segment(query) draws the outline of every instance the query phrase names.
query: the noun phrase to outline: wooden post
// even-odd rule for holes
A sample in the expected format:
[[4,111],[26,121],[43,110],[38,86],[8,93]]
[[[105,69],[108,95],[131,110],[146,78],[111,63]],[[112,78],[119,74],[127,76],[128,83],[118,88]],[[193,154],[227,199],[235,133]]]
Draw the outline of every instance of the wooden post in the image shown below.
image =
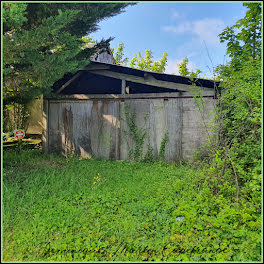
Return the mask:
[[43,108],[42,123],[43,127],[42,136],[42,149],[44,153],[48,153],[48,133],[49,135],[48,128],[48,117],[49,101],[45,99],[43,99]]
[[125,94],[126,80],[122,79],[122,87],[121,94]]

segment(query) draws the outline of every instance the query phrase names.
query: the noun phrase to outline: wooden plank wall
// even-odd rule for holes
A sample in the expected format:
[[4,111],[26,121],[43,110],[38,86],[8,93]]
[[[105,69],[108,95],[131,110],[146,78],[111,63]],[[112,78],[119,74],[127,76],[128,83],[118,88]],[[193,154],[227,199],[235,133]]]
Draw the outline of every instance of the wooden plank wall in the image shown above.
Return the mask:
[[124,131],[129,131],[125,113],[125,102],[129,107],[132,113],[136,113],[136,123],[138,128],[140,128],[146,132],[145,142],[143,148],[143,153],[146,153],[149,145],[153,150],[154,157],[157,159],[162,141],[167,131],[169,135],[169,141],[167,144],[165,151],[165,158],[169,161],[175,161],[181,159],[182,123],[182,99],[175,98],[177,99],[167,99],[169,100],[159,99],[130,100],[121,103],[120,111],[121,119],[125,121],[121,123],[121,159],[125,160],[129,158],[128,153],[130,148],[135,148],[135,143],[131,137],[126,137]]
[[88,157],[103,158],[117,160],[129,160],[129,150],[136,146],[132,136],[127,136],[125,131],[129,131],[126,112],[127,106],[130,114],[136,113],[136,126],[146,132],[145,142],[143,148],[143,153],[147,153],[148,143],[153,150],[154,157],[158,157],[161,143],[167,131],[169,135],[169,141],[167,144],[165,152],[165,159],[169,161],[178,161],[182,159],[191,159],[194,152],[199,150],[202,144],[206,139],[206,131],[202,124],[210,120],[209,112],[214,108],[215,100],[212,98],[204,98],[206,101],[206,113],[202,122],[201,117],[194,105],[194,98],[181,98],[151,99],[109,100],[100,99],[96,100],[49,100],[48,123],[47,143],[49,152],[58,151],[65,155],[68,153],[75,153],[83,157]]
[[49,151],[59,150],[65,155],[68,153],[75,153],[83,157],[91,157],[113,159],[119,159],[119,134],[120,130],[119,111],[119,102],[113,101],[99,101],[70,101],[64,102],[58,101],[49,103]]

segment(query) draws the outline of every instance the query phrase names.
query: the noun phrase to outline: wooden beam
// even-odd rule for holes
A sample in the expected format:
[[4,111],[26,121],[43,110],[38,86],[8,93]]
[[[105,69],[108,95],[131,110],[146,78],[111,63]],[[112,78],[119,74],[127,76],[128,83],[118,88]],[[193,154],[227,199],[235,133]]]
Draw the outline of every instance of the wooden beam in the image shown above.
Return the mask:
[[97,70],[108,70],[110,69],[110,65],[99,64],[95,64],[91,63],[84,68],[86,70],[92,70],[90,71]]
[[157,81],[158,80],[154,77],[152,77],[154,76],[149,73],[144,73],[144,79],[148,81],[149,80]]
[[[106,65],[96,64],[91,63],[83,69],[91,71],[97,70],[95,71],[100,70],[106,70],[110,69],[110,65]],[[71,79],[59,88],[56,92],[56,94],[60,93],[63,90],[71,83],[82,74],[82,71],[79,72],[75,75],[74,75],[72,79]]]
[[121,94],[125,94],[126,82],[125,80],[122,80],[122,89]]
[[[93,70],[95,71],[91,71],[91,73],[99,75],[118,79],[139,83],[165,88],[182,91],[191,92],[192,92],[192,85],[188,85],[171,82],[158,80],[153,80],[154,77],[149,78],[145,78],[127,74],[114,72],[106,70]],[[213,89],[208,88],[204,87],[198,87],[205,91],[212,91]]]
[[[64,100],[71,99],[83,99],[90,100],[111,99],[135,99],[144,97],[145,98],[153,99],[163,97],[169,98],[178,97],[193,97],[193,94],[188,92],[172,92],[170,93],[151,93],[131,94],[91,94],[93,95],[85,94],[81,94],[63,95],[59,95],[55,98],[57,99],[51,98],[49,98],[49,100],[66,99]],[[214,91],[205,91],[202,96],[208,96],[212,97],[215,95]]]
[[49,135],[49,123],[48,119],[49,117],[49,101],[43,99],[43,105],[42,120],[42,124],[43,128],[42,133],[42,149],[44,153],[48,153],[49,141],[48,135]]
[[58,94],[63,90],[71,83],[83,73],[84,72],[78,72],[77,74],[73,76],[73,78],[68,81],[63,85],[56,91],[56,94]]

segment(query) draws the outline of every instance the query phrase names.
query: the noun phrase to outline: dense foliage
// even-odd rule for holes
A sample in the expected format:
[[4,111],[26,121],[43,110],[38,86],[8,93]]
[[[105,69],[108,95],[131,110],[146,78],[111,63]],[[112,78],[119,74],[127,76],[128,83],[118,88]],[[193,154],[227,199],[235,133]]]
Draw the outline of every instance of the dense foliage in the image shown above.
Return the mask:
[[188,68],[188,59],[189,58],[185,57],[182,62],[181,61],[178,65],[179,69],[179,74],[182,76],[194,78],[194,77],[198,77],[201,72],[201,70],[197,69],[196,68],[195,72],[191,72]]
[[[257,231],[256,241],[260,241],[261,227],[255,224],[260,221],[261,213],[261,133],[262,126],[261,117],[262,72],[261,65],[261,52],[260,54],[261,42],[258,33],[262,26],[260,17],[261,5],[257,3],[251,4],[244,4],[249,9],[244,18],[238,21],[236,25],[225,30],[220,36],[222,41],[227,41],[228,45],[227,52],[231,56],[231,61],[226,65],[220,65],[218,68],[218,78],[222,80],[220,85],[221,91],[221,95],[218,99],[218,105],[216,113],[216,118],[218,121],[215,128],[216,141],[211,141],[208,147],[209,155],[203,164],[207,176],[207,181],[216,195],[221,196],[228,197],[233,203],[238,205],[237,213],[242,215],[238,220],[237,225],[240,226],[245,217],[254,216],[256,220],[250,223],[245,227],[247,231],[252,228]],[[233,29],[238,28],[242,31],[235,36]],[[250,212],[243,216],[243,213],[250,208]]]
[[262,4],[260,3],[243,3],[243,6],[247,7],[248,9],[244,18],[238,20],[236,24],[230,27],[228,27],[219,35],[220,41],[227,44],[227,55],[231,58],[230,62],[226,65],[219,65],[217,71],[220,75],[223,79],[224,78],[231,75],[233,71],[239,71],[242,66],[251,58],[254,60],[261,60],[262,48],[261,41],[262,37],[261,33],[262,25],[262,18],[261,14]]
[[150,50],[146,50],[145,53],[145,57],[142,56],[140,52],[134,55],[130,62],[130,67],[146,71],[155,72],[165,72],[166,67],[167,63],[167,54],[165,51],[159,61],[154,61],[153,58],[152,51]]
[[98,23],[103,19],[117,15],[129,4],[123,3],[14,3],[3,3],[3,84],[4,106],[10,108],[14,105],[18,104],[23,106],[33,99],[43,94],[48,94],[53,83],[62,77],[65,73],[74,72],[88,64],[90,58],[96,51],[104,49],[108,45],[111,38],[100,42],[92,48],[87,47],[87,38],[82,38],[86,35],[98,29]]
[[255,60],[251,59],[242,66],[239,71],[236,71],[222,82],[222,94],[218,101],[218,106],[216,116],[218,120],[216,131],[218,138],[215,145],[210,147],[209,164],[209,173],[214,181],[214,186],[218,191],[222,190],[227,195],[233,195],[234,200],[240,203],[245,199],[251,203],[250,206],[256,206],[256,210],[260,215],[261,203],[261,108],[261,79],[262,73],[260,60]]
[[165,51],[162,56],[158,61],[154,61],[152,51],[150,50],[146,50],[145,53],[145,57],[142,56],[140,52],[137,52],[139,53],[133,55],[133,57],[129,60],[128,58],[124,57],[124,43],[119,43],[117,48],[116,51],[112,49],[116,63],[125,66],[129,63],[129,67],[152,72],[165,72],[167,63],[167,57],[168,55]]
[[165,162],[146,163],[140,162],[91,160],[74,158],[64,158],[60,156],[44,155],[33,149],[32,151],[23,151],[19,154],[12,151],[4,151],[4,175],[3,254],[4,261],[122,261],[209,261],[260,261],[261,238],[259,234],[261,222],[253,207],[249,206],[239,210],[239,205],[232,202],[229,196],[217,195],[203,179],[203,171],[186,165],[169,164]]
[[120,42],[122,43],[119,43],[117,49],[116,47],[116,51],[114,48],[111,48],[112,53],[114,57],[115,61],[116,64],[124,66],[127,66],[128,60],[128,58],[126,57],[124,57],[124,43]]
[[[261,29],[261,5],[258,3],[243,4],[249,9],[244,18],[240,20],[232,27],[225,30],[220,36],[221,40],[228,41],[227,53],[231,56],[231,62],[227,65],[219,66],[219,72],[222,79],[221,85],[222,95],[220,99],[218,111],[221,120],[219,128],[219,149],[221,148],[225,157],[229,157],[233,171],[237,178],[237,187],[247,185],[246,182],[255,182],[254,188],[260,192],[261,158],[261,83],[262,79],[261,60],[261,40],[258,33]],[[228,34],[232,28],[238,28],[242,31],[236,35]],[[253,190],[248,190],[249,197],[258,193]]]

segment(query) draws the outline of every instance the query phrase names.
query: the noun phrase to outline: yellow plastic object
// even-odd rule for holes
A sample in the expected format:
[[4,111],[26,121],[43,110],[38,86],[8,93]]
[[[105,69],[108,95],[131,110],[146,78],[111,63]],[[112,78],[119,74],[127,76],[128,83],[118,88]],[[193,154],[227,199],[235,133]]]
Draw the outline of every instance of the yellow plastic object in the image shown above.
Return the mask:
[[[16,145],[17,144],[19,140],[17,138],[13,137],[9,137],[7,140],[3,141],[3,147],[12,146]],[[41,139],[22,139],[22,142],[25,142],[23,143],[27,145],[30,144],[30,145],[34,144],[36,145],[41,143]]]

